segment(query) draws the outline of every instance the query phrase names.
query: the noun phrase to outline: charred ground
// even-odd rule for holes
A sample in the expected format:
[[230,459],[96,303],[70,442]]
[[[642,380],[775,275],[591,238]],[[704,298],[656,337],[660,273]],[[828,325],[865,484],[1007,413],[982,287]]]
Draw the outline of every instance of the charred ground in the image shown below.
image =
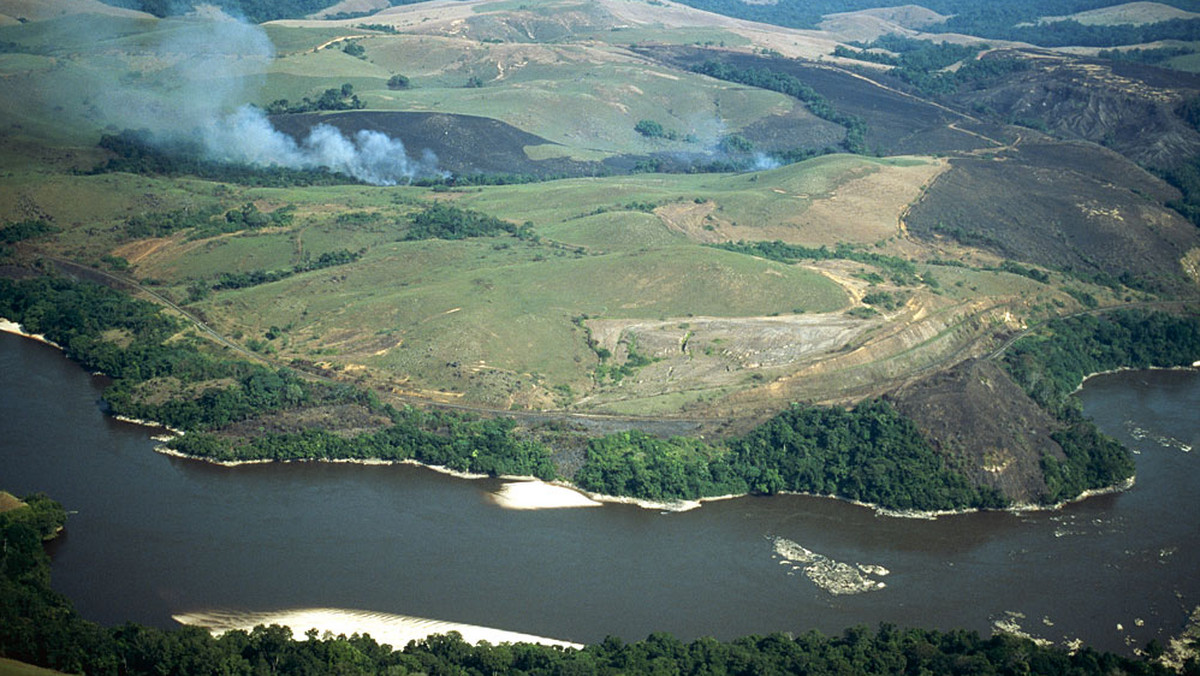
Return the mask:
[[495,119],[470,115],[412,112],[370,111],[352,111],[336,113],[308,113],[273,116],[272,123],[281,131],[300,141],[316,124],[328,124],[349,135],[365,130],[380,132],[403,142],[410,155],[419,157],[427,151],[435,155],[438,168],[458,175],[495,174],[527,175],[544,179],[548,177],[593,175],[610,171],[599,162],[580,162],[562,158],[532,160],[524,148],[552,144],[549,140],[527,132]]

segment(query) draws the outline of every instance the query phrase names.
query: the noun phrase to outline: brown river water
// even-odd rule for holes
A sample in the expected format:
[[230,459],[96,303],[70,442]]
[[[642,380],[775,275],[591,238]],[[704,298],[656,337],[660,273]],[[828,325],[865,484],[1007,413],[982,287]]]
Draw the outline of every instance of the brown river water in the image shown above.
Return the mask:
[[988,635],[998,624],[1058,643],[1079,639],[1096,648],[1128,652],[1155,638],[1166,642],[1200,602],[1200,498],[1200,374],[1194,371],[1128,372],[1092,378],[1078,395],[1101,427],[1137,452],[1138,482],[1124,493],[1095,497],[1056,511],[970,514],[927,520],[893,518],[835,500],[797,496],[749,497],[711,503],[679,514],[613,504],[585,509],[505,510],[494,498],[505,481],[457,479],[419,467],[305,463],[223,467],[154,453],[154,430],[109,419],[98,405],[102,383],[46,345],[0,334],[0,487],[14,493],[47,492],[72,512],[65,535],[51,545],[54,587],[68,595],[85,617],[112,624],[128,621],[171,627],[177,614],[203,613],[260,618],[298,609],[338,609],[343,616],[409,617],[487,627],[586,644],[613,634],[632,641],[663,630],[686,640],[778,631],[836,633],[854,624],[974,629]]

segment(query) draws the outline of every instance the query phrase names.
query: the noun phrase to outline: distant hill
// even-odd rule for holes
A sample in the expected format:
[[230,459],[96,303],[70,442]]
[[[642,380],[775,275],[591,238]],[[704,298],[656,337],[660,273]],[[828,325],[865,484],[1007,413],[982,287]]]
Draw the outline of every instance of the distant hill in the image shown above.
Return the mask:
[[[1009,0],[999,3],[988,0],[924,0],[919,7],[946,16],[945,20],[922,26],[920,30],[935,34],[962,34],[984,38],[1018,41],[1044,46],[1086,45],[1106,47],[1144,43],[1164,39],[1199,39],[1200,21],[1185,11],[1195,6],[1187,0],[1168,0],[1162,3],[1133,3],[1135,7],[1114,11],[1106,9],[1122,4],[1104,0]],[[892,11],[910,4],[899,0],[819,0],[812,2],[781,2],[769,4],[751,4],[736,0],[679,0],[685,4],[704,10],[755,21],[796,28],[817,28],[826,20],[837,21],[836,14],[886,8]],[[1135,26],[1125,24],[1118,28],[1111,22],[1119,17],[1141,17]],[[1040,22],[1044,17],[1062,17],[1062,21]],[[1071,15],[1087,11],[1082,22]],[[1160,4],[1162,8],[1148,9],[1143,4]],[[894,25],[911,28],[892,18]]]
[[1132,2],[1089,10],[1066,16],[1048,16],[1040,19],[1041,23],[1068,20],[1072,20],[1085,25],[1101,25],[1105,26],[1122,25],[1143,25],[1175,20],[1190,20],[1200,18],[1200,13],[1189,11],[1173,6],[1157,2]]
[[[238,16],[243,16],[256,23],[287,18],[300,18],[321,12],[339,4],[344,4],[343,0],[102,0],[109,5],[137,10],[160,17],[184,14],[201,5],[212,5]],[[361,10],[347,6],[343,11],[359,16],[370,14],[373,6]],[[383,0],[383,6],[410,4],[425,0]]]
[[96,0],[0,0],[0,25],[9,24],[17,24],[27,21],[40,21],[68,15],[88,13],[135,18],[145,16],[145,13],[136,8],[136,4],[121,6]]

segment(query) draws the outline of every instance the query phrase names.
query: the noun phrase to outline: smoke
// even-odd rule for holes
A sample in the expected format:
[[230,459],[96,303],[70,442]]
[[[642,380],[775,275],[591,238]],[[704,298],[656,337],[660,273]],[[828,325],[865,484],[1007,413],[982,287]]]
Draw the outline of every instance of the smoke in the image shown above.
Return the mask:
[[700,150],[690,152],[684,151],[675,153],[675,160],[684,165],[688,165],[697,161],[721,163],[726,163],[738,167],[742,171],[761,171],[779,168],[782,164],[778,159],[760,150],[754,149],[750,142],[736,133],[731,134],[725,122],[720,117],[697,114],[685,120],[689,130],[688,134],[691,144]]
[[155,138],[167,143],[198,142],[208,160],[271,167],[306,169],[326,168],[378,186],[405,183],[418,176],[439,175],[436,158],[428,150],[419,158],[410,158],[401,142],[380,132],[362,130],[349,137],[328,124],[315,125],[301,142],[275,129],[263,111],[245,103],[257,97],[274,56],[274,46],[261,27],[230,17],[214,7],[203,7],[185,17],[160,21],[150,40],[130,56],[130,66],[137,66],[92,102],[95,115],[110,126],[151,130]]
[[407,182],[416,176],[439,175],[436,157],[427,150],[420,160],[409,157],[402,142],[377,131],[360,130],[350,138],[330,125],[320,124],[313,127],[301,143],[274,128],[270,121],[260,109],[246,105],[227,115],[216,118],[202,128],[200,139],[209,159],[225,162],[304,169],[326,168],[331,171],[347,174],[367,183],[378,185],[394,185]]
[[755,152],[753,158],[753,164],[751,165],[755,171],[769,170],[781,167],[782,163],[777,159],[761,152]]

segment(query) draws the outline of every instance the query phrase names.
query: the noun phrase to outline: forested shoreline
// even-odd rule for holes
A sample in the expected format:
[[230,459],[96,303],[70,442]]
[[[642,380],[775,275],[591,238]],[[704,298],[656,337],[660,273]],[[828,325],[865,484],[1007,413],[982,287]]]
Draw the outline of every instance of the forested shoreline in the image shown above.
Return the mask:
[[[108,629],[79,617],[67,599],[49,589],[49,561],[41,542],[60,528],[66,513],[53,501],[37,496],[29,501],[34,510],[1,513],[0,655],[72,673],[120,674],[395,673],[535,674],[702,673],[916,673],[1175,674],[1157,663],[1083,649],[1073,652],[1002,634],[986,639],[973,632],[854,627],[832,638],[819,634],[750,636],[726,642],[703,638],[688,643],[662,633],[631,644],[615,637],[579,650],[525,644],[469,645],[458,635],[432,636],[397,649],[359,635],[293,638],[290,630],[275,625],[213,637],[197,627],[166,631],[130,624]],[[171,421],[192,430],[173,443],[182,452],[215,460],[357,458],[411,459],[479,473],[557,476],[549,447],[519,434],[512,419],[481,420],[458,414],[389,407],[359,388],[308,381],[289,369],[272,369],[210,354],[197,339],[188,341],[186,327],[152,305],[101,286],[45,277],[19,281],[0,279],[0,315],[50,339],[86,368],[103,370],[115,379],[105,396],[114,413]],[[588,442],[587,461],[574,478],[579,486],[660,499],[711,491],[768,493],[796,488],[795,481],[809,481],[840,497],[863,499],[862,491],[885,488],[883,501],[899,505],[973,501],[983,508],[1000,496],[981,492],[941,466],[913,426],[885,401],[867,400],[854,409],[795,406],[745,435],[717,444],[686,438],[661,439],[634,431],[597,438]],[[1106,318],[1087,315],[1049,322],[1043,330],[1012,345],[1003,359],[1017,381],[1062,419],[1089,426],[1069,395],[1086,374],[1120,365],[1145,366],[1188,361],[1200,348],[1200,325],[1194,317],[1119,310]],[[320,429],[247,438],[222,437],[219,429],[230,422],[311,405],[315,402],[346,402],[385,414],[390,424],[351,438]],[[1084,433],[1064,444],[1069,461],[1046,469],[1048,478],[1067,491],[1086,485],[1106,456],[1090,454]],[[209,386],[188,397],[151,404],[138,399],[139,386],[165,378]],[[905,472],[935,479],[916,486],[896,482]],[[1183,673],[1200,673],[1194,659]]]
[[[838,497],[897,512],[939,512],[1008,507],[1010,500],[995,490],[974,485],[948,465],[908,419],[896,412],[886,400],[868,400],[851,409],[794,405],[743,436],[716,441],[677,437],[665,439],[634,431],[586,439],[583,465],[566,476],[554,462],[555,450],[506,417],[485,418],[454,412],[391,407],[365,388],[310,379],[289,368],[271,368],[212,353],[181,322],[162,313],[156,306],[98,285],[48,277],[18,281],[0,279],[0,314],[60,345],[72,360],[114,379],[103,395],[113,415],[155,421],[187,433],[167,443],[175,453],[217,462],[316,460],[414,461],[466,473],[565,480],[590,493],[665,502],[731,495],[795,492]],[[1088,373],[1120,367],[1190,365],[1200,353],[1200,321],[1158,313],[1117,311],[1111,319],[1087,316],[1049,323],[1045,335],[1029,336],[1010,347],[1003,363],[1016,381],[1063,424],[1054,436],[1066,458],[1043,457],[1042,466],[1050,491],[1041,501],[1052,505],[1126,480],[1134,471],[1129,451],[1098,431],[1067,396]],[[373,429],[349,433],[309,425],[297,430],[232,435],[226,431],[238,423],[320,406],[353,406],[369,412],[378,422]]]
[[[131,623],[109,628],[82,618],[68,599],[50,587],[50,561],[42,542],[63,527],[67,515],[61,505],[41,494],[26,497],[26,505],[0,514],[0,656],[64,672],[108,676],[311,674],[578,674],[755,674],[778,673],[831,674],[1074,674],[1171,674],[1178,673],[1145,657],[1129,658],[1084,647],[1075,650],[1040,645],[1029,639],[1002,633],[985,639],[973,631],[909,629],[883,624],[873,630],[864,626],[851,627],[836,637],[814,632],[755,635],[724,641],[706,637],[687,642],[661,632],[631,644],[615,636],[579,649],[525,643],[469,644],[457,633],[430,636],[402,647],[380,644],[368,635],[319,635],[315,628],[296,641],[290,628],[274,625],[227,632],[218,638],[195,626],[166,631]],[[1200,664],[1192,658],[1182,673],[1200,674]],[[1162,651],[1152,644],[1150,654]]]

